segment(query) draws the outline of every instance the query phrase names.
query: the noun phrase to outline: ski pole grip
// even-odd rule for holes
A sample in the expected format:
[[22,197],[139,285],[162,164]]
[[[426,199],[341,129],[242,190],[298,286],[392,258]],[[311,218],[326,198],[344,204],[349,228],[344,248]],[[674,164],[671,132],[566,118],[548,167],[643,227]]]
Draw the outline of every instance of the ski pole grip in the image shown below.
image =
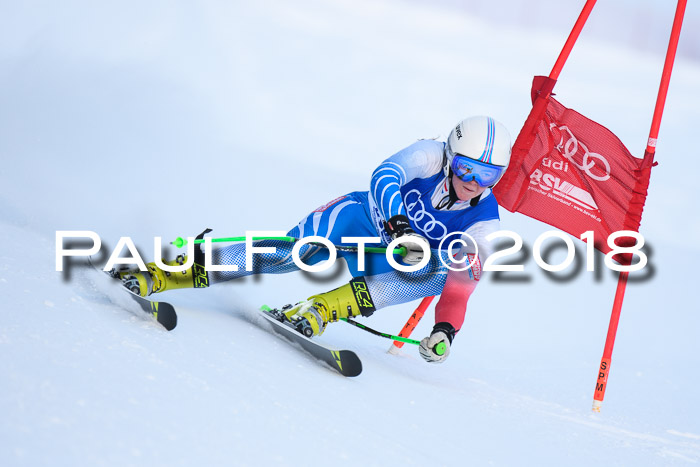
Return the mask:
[[434,346],[432,350],[435,354],[440,356],[444,355],[446,350],[446,346],[444,342],[440,342]]

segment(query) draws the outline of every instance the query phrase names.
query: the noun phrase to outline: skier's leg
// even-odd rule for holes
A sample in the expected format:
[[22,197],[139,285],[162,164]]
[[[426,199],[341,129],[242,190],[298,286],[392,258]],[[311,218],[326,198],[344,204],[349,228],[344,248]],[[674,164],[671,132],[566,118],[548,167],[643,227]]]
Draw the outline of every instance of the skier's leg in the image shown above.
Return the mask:
[[[257,248],[275,248],[273,253],[253,253],[249,267],[246,260],[246,244],[236,244],[213,250],[212,255],[212,265],[225,266],[229,267],[232,271],[213,271],[205,272],[204,267],[198,268],[194,266],[177,273],[166,272],[153,263],[146,264],[148,271],[130,271],[119,273],[125,286],[140,295],[144,296],[169,290],[184,288],[203,287],[255,274],[280,274],[300,270],[292,259],[292,252],[293,244],[289,242],[266,240],[253,242],[253,246]],[[311,245],[303,245],[300,250],[299,255],[306,264],[314,264],[328,258],[328,251]],[[176,260],[165,263],[169,265],[184,264],[187,258],[180,255]],[[197,275],[196,270],[202,271]]]
[[[328,323],[339,319],[361,315],[370,316],[375,310],[389,305],[402,303],[426,296],[439,294],[445,282],[447,269],[440,262],[434,250],[430,262],[418,272],[406,273],[395,270],[388,262],[384,254],[365,254],[365,271],[360,271],[358,257],[356,253],[342,253],[354,278],[347,284],[325,293],[313,295],[303,302],[284,311],[287,317],[294,322],[303,319],[307,320],[315,335],[322,333]],[[317,230],[335,243],[340,243],[343,236],[376,237],[377,233],[362,204],[352,197],[347,202],[341,215],[335,216],[332,224],[320,222]]]
[[[254,252],[251,256],[250,264],[246,264],[246,244],[236,244],[214,250],[212,265],[222,265],[238,270],[224,271],[213,271],[209,273],[210,280],[212,284],[228,281],[255,274],[282,274],[299,270],[292,258],[293,243],[275,240],[253,241],[253,248],[274,248],[274,252],[268,253],[260,253]],[[305,245],[300,249],[299,256],[306,259],[308,263],[313,264],[327,258],[329,254],[322,249],[311,245]],[[288,235],[293,236],[296,228],[290,231]]]
[[315,295],[284,312],[293,323],[305,318],[311,327],[314,335],[321,334],[328,323],[344,318],[358,316],[370,316],[375,310],[429,296],[439,295],[446,281],[447,271],[436,256],[438,251],[433,250],[433,255],[428,265],[418,271],[409,273],[393,270],[370,276],[354,277],[349,283],[328,292]]
[[[254,247],[275,247],[275,253],[257,253],[252,256],[251,271],[246,270],[246,250],[244,244],[237,244],[215,250],[213,254],[213,264],[222,265],[237,265],[238,271],[211,272],[212,283],[226,281],[253,274],[280,274],[300,270],[292,257],[293,243],[280,241],[268,240],[255,242]],[[327,238],[334,244],[340,243],[343,235],[362,236],[363,232],[354,232],[346,227],[352,224],[351,220],[358,215],[364,215],[361,204],[350,194],[338,198],[315,210],[302,219],[295,227],[288,232],[287,236],[298,238],[313,236],[319,236]],[[328,250],[320,246],[305,244],[300,248],[299,258],[303,263],[311,266],[328,259],[330,255]]]
[[[251,257],[251,265],[247,264],[246,246],[243,242],[212,250],[212,265],[229,266],[232,271],[205,271],[203,266],[189,268],[179,273],[171,273],[164,271],[153,263],[147,263],[148,271],[130,271],[119,273],[126,287],[143,296],[179,288],[205,287],[209,285],[231,280],[254,274],[280,274],[296,271],[300,269],[292,258],[293,243],[275,240],[255,241],[253,247],[275,247],[274,253],[254,253]],[[358,206],[362,209],[361,205],[349,194],[327,204],[309,214],[287,233],[287,236],[298,238],[315,235],[327,237],[332,234],[337,220],[356,215]],[[317,245],[302,245],[298,256],[306,265],[313,265],[329,258],[328,250]],[[186,257],[180,256],[168,265],[184,264]]]

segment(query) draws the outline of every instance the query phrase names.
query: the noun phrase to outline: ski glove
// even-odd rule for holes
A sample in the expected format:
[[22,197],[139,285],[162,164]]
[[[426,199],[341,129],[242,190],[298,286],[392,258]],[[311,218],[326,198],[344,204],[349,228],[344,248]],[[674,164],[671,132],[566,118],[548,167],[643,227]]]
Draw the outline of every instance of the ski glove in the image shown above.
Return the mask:
[[397,215],[392,217],[384,223],[385,229],[393,241],[400,237],[410,237],[411,242],[401,243],[408,250],[402,260],[405,264],[410,265],[419,264],[423,259],[425,254],[421,246],[415,242],[425,242],[427,245],[427,240],[422,236],[416,233],[411,226],[408,218],[403,215]]
[[450,346],[456,331],[450,323],[442,322],[435,325],[430,336],[423,338],[418,349],[420,354],[428,363],[441,363],[448,357],[450,350]]

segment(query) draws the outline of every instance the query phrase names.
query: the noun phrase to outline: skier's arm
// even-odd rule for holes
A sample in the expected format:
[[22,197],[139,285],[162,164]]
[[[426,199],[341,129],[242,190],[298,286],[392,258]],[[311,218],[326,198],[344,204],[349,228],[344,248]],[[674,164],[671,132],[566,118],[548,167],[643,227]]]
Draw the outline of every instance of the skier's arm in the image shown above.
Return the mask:
[[490,253],[489,245],[484,238],[490,233],[499,229],[499,220],[490,220],[476,223],[466,231],[475,240],[478,247],[478,253],[468,238],[464,237],[469,243],[456,254],[457,259],[463,258],[466,262],[449,265],[459,269],[465,269],[467,264],[472,264],[471,268],[464,270],[448,270],[446,281],[439,300],[436,306],[435,318],[436,322],[430,335],[421,340],[419,351],[422,357],[430,363],[439,363],[445,360],[449,354],[451,345],[456,333],[461,327],[464,321],[468,300],[478,284],[481,277],[481,266]]
[[448,323],[455,331],[459,330],[464,322],[468,300],[476,288],[481,278],[481,267],[492,251],[491,243],[486,241],[485,237],[499,229],[499,220],[490,220],[476,223],[465,232],[475,239],[478,248],[478,252],[475,257],[472,241],[466,239],[471,245],[465,247],[459,251],[458,255],[466,255],[466,263],[450,265],[456,268],[462,269],[474,259],[474,265],[466,271],[448,271],[447,278],[439,300],[436,306],[435,319],[436,323]]
[[397,215],[406,213],[400,194],[400,187],[416,178],[427,178],[442,170],[444,143],[432,140],[420,140],[382,162],[373,173],[370,185],[370,194],[384,218],[388,220]]

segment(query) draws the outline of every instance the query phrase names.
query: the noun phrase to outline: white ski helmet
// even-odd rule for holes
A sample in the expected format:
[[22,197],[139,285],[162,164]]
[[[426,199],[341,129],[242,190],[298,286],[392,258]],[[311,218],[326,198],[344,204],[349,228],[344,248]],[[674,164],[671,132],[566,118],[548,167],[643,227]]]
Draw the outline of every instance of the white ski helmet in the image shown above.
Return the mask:
[[449,175],[450,170],[462,180],[467,181],[475,180],[480,186],[491,187],[497,183],[505,172],[509,163],[511,154],[511,141],[509,133],[504,125],[490,117],[482,116],[477,116],[465,119],[458,123],[449,135],[445,148],[446,163],[444,167],[445,175]]

